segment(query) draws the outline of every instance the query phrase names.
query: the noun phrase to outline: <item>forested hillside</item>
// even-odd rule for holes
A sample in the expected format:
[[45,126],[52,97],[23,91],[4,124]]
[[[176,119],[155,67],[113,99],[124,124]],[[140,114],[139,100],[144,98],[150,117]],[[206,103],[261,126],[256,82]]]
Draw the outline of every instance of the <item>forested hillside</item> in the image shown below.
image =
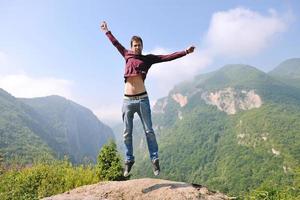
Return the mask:
[[14,97],[5,91],[1,89],[0,94],[0,151],[6,164],[30,164],[36,161],[45,160],[59,159],[65,156],[69,157],[72,162],[77,162],[95,161],[98,153],[102,145],[107,142],[109,138],[114,138],[112,130],[97,119],[97,118],[90,110],[62,97],[56,96],[52,96],[40,98],[28,99],[19,99]]
[[[197,76],[192,81],[188,81],[175,86],[168,96],[159,100],[153,108],[153,122],[158,139],[162,172],[160,176],[171,180],[191,182],[201,184],[205,184],[212,188],[234,195],[243,195],[263,186],[271,186],[280,190],[288,185],[292,186],[295,182],[300,163],[300,89],[283,82],[284,81],[261,71],[252,66],[242,65],[227,65],[217,71]],[[149,159],[144,135],[140,123],[137,119],[134,137],[136,163],[132,173],[137,177],[152,176],[151,165]]]

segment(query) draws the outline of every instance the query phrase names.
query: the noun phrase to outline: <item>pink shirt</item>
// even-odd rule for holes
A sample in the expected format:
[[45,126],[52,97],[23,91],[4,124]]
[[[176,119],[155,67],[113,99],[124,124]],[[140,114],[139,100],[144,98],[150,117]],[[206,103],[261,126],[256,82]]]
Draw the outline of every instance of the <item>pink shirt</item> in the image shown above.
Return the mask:
[[168,55],[155,55],[151,54],[145,55],[135,55],[133,51],[125,49],[112,34],[109,30],[106,34],[109,39],[112,43],[118,50],[124,58],[126,62],[125,67],[125,71],[124,75],[125,81],[126,82],[127,77],[134,76],[141,74],[143,79],[145,81],[148,71],[152,65],[152,64],[169,61],[179,58],[186,55],[186,51],[182,51],[173,53]]

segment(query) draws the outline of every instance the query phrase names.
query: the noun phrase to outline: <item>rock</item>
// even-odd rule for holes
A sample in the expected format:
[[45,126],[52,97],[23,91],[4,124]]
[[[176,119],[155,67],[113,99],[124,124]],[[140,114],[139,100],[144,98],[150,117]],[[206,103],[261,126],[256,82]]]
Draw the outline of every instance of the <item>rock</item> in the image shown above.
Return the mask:
[[182,94],[178,93],[172,95],[173,100],[174,100],[179,104],[180,104],[181,107],[184,107],[188,102],[187,96],[183,96]]
[[206,187],[199,185],[180,182],[175,182],[166,180],[158,179],[144,178],[146,179],[137,179],[125,181],[119,181],[101,182],[97,184],[89,185],[80,187],[62,194],[57,195],[50,197],[45,198],[42,200],[183,200],[187,199],[192,200],[225,200],[230,198],[225,195],[221,193],[208,190]]
[[226,88],[222,89],[224,90],[219,90],[214,92],[210,92],[206,91],[201,94],[201,98],[208,104],[217,106],[218,109],[225,112],[229,115],[231,115],[236,114],[238,110],[249,110],[254,108],[258,108],[262,106],[262,102],[261,97],[257,94],[256,94],[254,90],[247,91],[245,90],[240,91],[240,90],[230,87]]

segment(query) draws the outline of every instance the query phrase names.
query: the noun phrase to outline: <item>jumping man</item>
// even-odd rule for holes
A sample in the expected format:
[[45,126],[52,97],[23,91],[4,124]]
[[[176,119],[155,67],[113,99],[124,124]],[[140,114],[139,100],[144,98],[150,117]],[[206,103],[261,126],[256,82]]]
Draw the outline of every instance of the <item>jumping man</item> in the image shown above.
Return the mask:
[[121,54],[125,60],[125,72],[124,76],[125,82],[124,98],[122,110],[122,116],[124,127],[124,132],[123,136],[126,149],[126,155],[124,176],[127,177],[135,161],[133,153],[132,136],[134,112],[138,114],[142,122],[146,137],[151,161],[152,162],[154,175],[159,175],[160,169],[158,155],[158,146],[153,128],[152,127],[151,112],[149,100],[144,83],[148,71],[153,64],[169,61],[182,57],[194,51],[195,47],[191,46],[185,50],[166,55],[155,55],[151,54],[145,55],[142,54],[143,46],[143,40],[138,36],[133,36],[131,39],[131,49],[129,50],[123,47],[109,30],[106,22],[101,22],[101,29]]

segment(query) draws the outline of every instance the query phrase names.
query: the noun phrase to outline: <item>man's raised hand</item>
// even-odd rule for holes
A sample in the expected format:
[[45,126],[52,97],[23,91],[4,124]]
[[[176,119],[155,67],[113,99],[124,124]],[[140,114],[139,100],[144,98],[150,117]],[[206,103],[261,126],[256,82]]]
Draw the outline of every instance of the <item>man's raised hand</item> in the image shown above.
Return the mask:
[[195,48],[195,46],[191,46],[185,50],[187,51],[185,52],[189,53],[193,53]]
[[104,21],[103,21],[100,26],[102,31],[106,33],[107,31],[108,33],[108,30],[107,23]]

